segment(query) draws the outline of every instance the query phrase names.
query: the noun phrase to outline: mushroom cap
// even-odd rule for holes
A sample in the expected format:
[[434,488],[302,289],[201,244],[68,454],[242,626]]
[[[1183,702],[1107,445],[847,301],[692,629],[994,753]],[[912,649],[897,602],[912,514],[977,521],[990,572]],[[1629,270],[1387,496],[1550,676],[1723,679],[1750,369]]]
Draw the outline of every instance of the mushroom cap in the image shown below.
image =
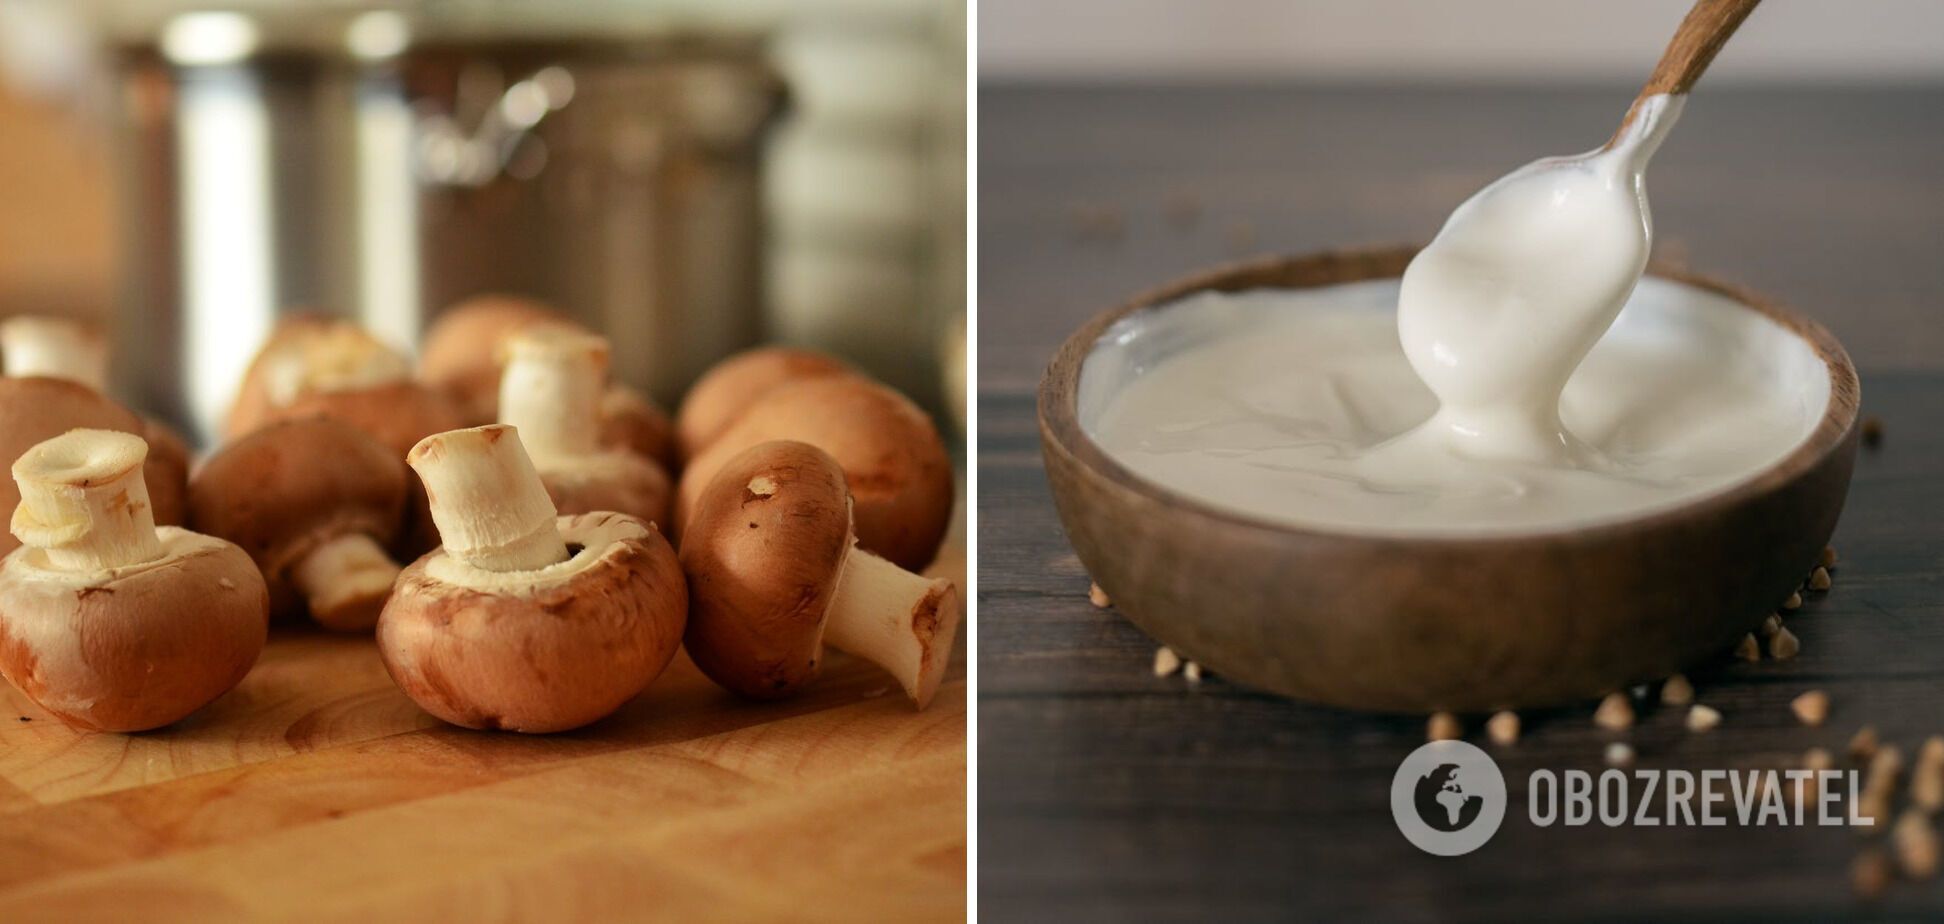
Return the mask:
[[678,488],[674,518],[677,534],[683,535],[698,498],[727,458],[770,439],[807,442],[829,453],[842,466],[852,499],[858,544],[907,570],[919,571],[933,559],[948,526],[954,500],[952,463],[932,420],[901,394],[873,381],[855,376],[826,376],[772,390],[756,402],[702,454],[691,459]]
[[378,623],[377,640],[388,671],[404,692],[429,713],[463,727],[541,733],[573,729],[605,717],[638,695],[667,666],[680,644],[688,606],[687,589],[673,550],[653,526],[620,514],[600,513],[558,518],[562,538],[580,549],[567,561],[545,569],[496,576],[496,583],[479,587],[455,582],[447,576],[453,562],[439,549],[404,569]]
[[[323,416],[340,420],[367,433],[401,461],[419,441],[432,434],[463,428],[463,415],[445,394],[413,381],[398,382],[354,390],[319,392],[306,395],[275,413],[279,420]],[[409,478],[410,499],[406,525],[396,548],[407,559],[440,544],[420,482]]]
[[355,323],[316,313],[301,313],[281,318],[247,367],[222,431],[225,439],[235,439],[270,421],[290,416],[279,411],[301,394],[278,394],[281,389],[301,388],[302,383],[276,382],[277,377],[296,371],[308,377],[314,368],[354,378],[362,376],[403,379],[409,377],[409,365],[404,357]]
[[241,549],[221,540],[171,526],[157,529],[165,557],[91,576],[47,570],[37,549],[20,548],[0,563],[0,672],[29,698],[65,722],[81,728],[117,732],[139,731],[169,725],[216,699],[239,683],[261,653],[267,633],[267,590],[255,566]]
[[[9,464],[33,446],[74,429],[112,430],[141,435],[146,429],[139,417],[87,386],[63,379],[38,377],[0,378],[0,459]],[[18,486],[9,478],[0,478],[0,510],[10,514],[19,503]],[[21,545],[16,537],[0,531],[0,553],[8,552]],[[152,488],[151,504],[161,491]]]
[[391,543],[400,530],[406,508],[408,478],[405,463],[377,441],[351,425],[328,417],[273,422],[227,445],[201,466],[189,486],[190,519],[197,530],[233,542],[247,552],[268,580],[278,612],[294,609],[300,602],[289,586],[289,568],[323,543],[350,533],[363,533],[382,543]]
[[673,471],[678,464],[671,421],[661,407],[641,392],[624,384],[614,383],[603,395],[600,411],[601,419],[600,444],[607,448],[625,450],[655,461],[667,471]]
[[353,389],[312,392],[273,412],[270,421],[323,416],[339,420],[361,430],[389,450],[401,461],[417,442],[432,434],[462,427],[462,415],[444,394],[409,380]]
[[850,366],[832,356],[807,349],[782,346],[767,346],[744,351],[718,362],[693,384],[680,404],[675,425],[675,439],[681,460],[692,459],[724,432],[753,402],[779,385],[827,376],[855,374]]
[[667,522],[674,485],[655,461],[624,451],[612,451],[550,464],[551,459],[536,463],[539,475],[558,513],[565,515],[606,511],[618,512],[652,523]]
[[696,513],[682,544],[680,559],[689,579],[690,617],[685,640],[690,656],[706,675],[729,690],[750,698],[772,698],[790,695],[816,677],[822,658],[822,639],[827,612],[852,539],[850,511],[843,470],[831,456],[806,442],[776,441],[755,445],[727,459],[698,498]]
[[192,454],[186,441],[174,428],[152,418],[144,418],[141,434],[150,447],[144,466],[144,479],[150,495],[153,516],[158,525],[184,525],[187,521],[187,487]]
[[419,378],[448,394],[465,414],[467,426],[493,422],[497,416],[498,387],[503,361],[500,349],[506,336],[535,323],[572,323],[569,319],[539,301],[507,294],[486,294],[469,298],[444,310],[425,333],[419,359]]

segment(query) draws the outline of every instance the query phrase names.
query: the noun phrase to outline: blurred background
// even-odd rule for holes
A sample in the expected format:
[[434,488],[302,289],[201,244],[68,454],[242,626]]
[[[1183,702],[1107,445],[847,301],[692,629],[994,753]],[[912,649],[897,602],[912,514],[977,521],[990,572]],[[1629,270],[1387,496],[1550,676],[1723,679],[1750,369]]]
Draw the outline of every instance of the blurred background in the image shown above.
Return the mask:
[[[980,9],[980,72],[982,81],[1029,79],[1184,79],[1290,77],[1329,80],[1641,80],[1672,27],[1692,4],[1686,0],[1630,0],[1620,3],[1549,0],[1359,0],[1223,0],[1187,4],[1168,0],[998,0]],[[1735,51],[1709,72],[1708,82],[1920,80],[1944,77],[1944,5],[1930,0],[1769,0],[1735,38]]]
[[615,339],[615,373],[671,405],[694,377],[725,352],[773,338],[843,354],[943,416],[957,413],[963,384],[965,7],[960,0],[598,0],[568,4],[482,0],[363,2],[116,0],[0,0],[0,314],[51,312],[101,319],[113,342],[118,396],[208,436],[250,354],[278,316],[304,308],[353,317],[405,350],[439,309],[475,292],[506,291],[548,300]]

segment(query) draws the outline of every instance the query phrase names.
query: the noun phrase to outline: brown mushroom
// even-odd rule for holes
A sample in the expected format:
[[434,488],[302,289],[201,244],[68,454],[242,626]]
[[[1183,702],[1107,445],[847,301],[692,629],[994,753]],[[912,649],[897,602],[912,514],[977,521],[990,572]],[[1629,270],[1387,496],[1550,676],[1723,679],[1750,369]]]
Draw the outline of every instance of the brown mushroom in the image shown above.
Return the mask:
[[856,534],[862,547],[906,569],[921,569],[932,560],[947,529],[953,504],[953,476],[950,458],[932,421],[905,397],[878,383],[857,376],[825,376],[770,391],[754,403],[702,453],[690,460],[678,488],[674,521],[677,536],[685,535],[686,523],[699,497],[727,459],[754,445],[780,439],[804,441],[827,451],[843,467],[855,505]]
[[30,699],[65,722],[81,728],[125,732],[156,728],[179,720],[231,690],[249,670],[264,646],[267,628],[267,590],[255,566],[241,549],[221,540],[174,527],[155,527],[142,474],[146,446],[138,436],[116,431],[76,430],[37,444],[20,456],[11,469],[21,498],[10,527],[23,545],[0,562],[0,672]]
[[[46,377],[78,382],[105,396],[107,392],[108,352],[106,341],[96,326],[75,319],[41,315],[17,315],[0,322],[0,362],[10,377]],[[142,418],[140,434],[150,444],[145,470],[157,523],[180,526],[185,516],[185,493],[191,453],[187,442],[176,430],[153,418]]]
[[270,421],[325,416],[340,420],[366,433],[401,459],[423,437],[459,427],[463,418],[443,395],[416,382],[398,381],[350,389],[314,391],[300,396],[273,414]]
[[[251,366],[228,429],[231,439],[272,422],[322,416],[338,419],[370,435],[400,460],[423,437],[463,426],[463,415],[443,393],[412,379],[405,358],[351,322],[305,316],[283,321]],[[410,558],[434,547],[438,541],[419,484],[409,481],[408,518],[395,550]]]
[[[443,311],[427,332],[420,358],[420,379],[445,393],[459,407],[467,426],[500,420],[499,398],[508,338],[536,327],[565,327],[592,335],[590,330],[537,301],[506,295],[479,295]],[[621,383],[610,383],[601,403],[601,446],[629,450],[671,469],[676,461],[671,423],[666,413],[647,396]]]
[[681,563],[690,580],[691,610],[685,645],[697,665],[716,682],[741,695],[763,699],[791,695],[817,676],[824,642],[890,671],[920,710],[931,700],[946,669],[964,602],[954,583],[913,574],[855,545],[843,470],[829,454],[803,442],[777,441],[750,447],[726,461],[699,500],[691,531],[682,542]]
[[272,423],[226,446],[204,463],[189,486],[192,522],[198,530],[238,544],[251,556],[269,584],[276,612],[305,611],[322,626],[339,631],[371,630],[401,568],[385,550],[399,532],[406,510],[408,477],[403,459],[351,425],[322,417]]
[[414,448],[407,460],[423,479],[444,545],[403,570],[377,625],[379,649],[394,680],[422,708],[446,721],[467,727],[542,732],[568,730],[601,719],[639,694],[666,666],[679,646],[688,606],[686,586],[673,551],[652,524],[611,511],[558,517],[513,427],[494,425],[433,435]]
[[675,446],[682,462],[695,457],[725,431],[756,400],[780,385],[833,375],[853,374],[852,368],[836,358],[810,350],[783,346],[767,346],[744,351],[718,362],[693,384],[679,407],[675,425]]
[[223,429],[224,440],[236,438],[275,420],[304,415],[290,412],[290,405],[314,392],[351,392],[409,382],[411,368],[406,358],[355,323],[313,314],[302,314],[282,318],[248,366]]

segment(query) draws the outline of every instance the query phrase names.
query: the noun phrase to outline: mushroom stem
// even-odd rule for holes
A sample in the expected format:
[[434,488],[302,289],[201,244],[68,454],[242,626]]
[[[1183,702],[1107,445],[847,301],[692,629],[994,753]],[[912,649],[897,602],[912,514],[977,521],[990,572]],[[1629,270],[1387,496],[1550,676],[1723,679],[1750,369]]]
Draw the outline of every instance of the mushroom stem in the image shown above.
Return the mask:
[[46,316],[19,315],[0,322],[0,362],[4,362],[6,374],[15,377],[40,376],[75,381],[99,391],[105,391],[107,376],[106,347],[99,335],[82,323],[70,319]]
[[428,496],[431,514],[447,553],[461,562],[487,571],[502,572],[537,570],[569,558],[556,524],[557,511],[513,427],[499,424],[434,434],[417,443],[406,458],[420,476]]
[[11,531],[23,544],[42,550],[50,567],[64,571],[93,572],[160,559],[163,555],[142,470],[148,447],[140,437],[115,431],[77,429],[34,446],[16,460],[11,469],[22,498],[12,517]]
[[542,325],[512,336],[505,344],[506,362],[500,383],[500,422],[517,427],[527,451],[544,465],[549,460],[599,453],[601,403],[606,387],[610,351],[604,338],[567,327]]
[[887,560],[853,546],[847,555],[826,616],[825,641],[830,645],[870,661],[894,675],[917,707],[923,709],[937,690],[949,658],[949,648],[962,614],[963,602],[957,587],[950,580],[932,579],[908,572]]
[[401,569],[372,537],[355,531],[324,542],[296,562],[289,572],[291,581],[306,600],[311,614],[321,623],[334,628],[367,628],[377,615],[377,607],[387,596]]

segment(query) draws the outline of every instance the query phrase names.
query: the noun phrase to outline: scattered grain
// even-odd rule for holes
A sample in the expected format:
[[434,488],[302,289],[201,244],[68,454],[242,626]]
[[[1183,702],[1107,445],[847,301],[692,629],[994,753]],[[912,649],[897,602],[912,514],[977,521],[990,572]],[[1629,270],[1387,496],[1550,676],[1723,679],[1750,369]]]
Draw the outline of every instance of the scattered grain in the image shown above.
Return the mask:
[[1519,738],[1521,729],[1519,716],[1513,711],[1502,711],[1495,714],[1488,720],[1486,727],[1490,740],[1502,746],[1508,746],[1516,743]]
[[1928,815],[1919,809],[1908,809],[1898,820],[1892,832],[1892,844],[1899,867],[1907,878],[1926,881],[1936,875],[1939,859],[1939,839]]
[[1833,570],[1836,568],[1839,559],[1836,550],[1831,546],[1825,546],[1821,553],[1820,564],[1824,569]]
[[1153,672],[1155,677],[1169,677],[1182,667],[1182,661],[1178,654],[1166,646],[1160,646],[1155,653],[1153,663]]
[[1627,729],[1634,724],[1635,714],[1631,701],[1625,693],[1616,691],[1602,700],[1593,717],[1596,725],[1607,730],[1616,731]]
[[1082,239],[1097,239],[1117,242],[1124,234],[1126,221],[1124,212],[1118,207],[1110,204],[1082,204],[1072,207],[1070,219],[1075,237]]
[[1851,864],[1850,874],[1853,889],[1858,896],[1867,900],[1873,900],[1881,896],[1890,883],[1893,870],[1888,856],[1880,849],[1870,848],[1859,854]]
[[1110,598],[1097,583],[1091,583],[1088,596],[1093,606],[1104,609],[1111,606]]
[[1833,768],[1834,762],[1831,752],[1821,747],[1813,747],[1805,751],[1802,760],[1802,768],[1814,771],[1826,771]]
[[1203,678],[1203,669],[1198,662],[1190,660],[1185,662],[1182,669],[1182,673],[1185,681],[1190,684],[1199,684]]
[[1686,727],[1693,732],[1704,732],[1714,729],[1721,723],[1722,717],[1719,711],[1708,706],[1700,704],[1695,704],[1689,709],[1686,719]]
[[1848,753],[1852,760],[1859,762],[1864,762],[1870,760],[1878,750],[1879,742],[1877,733],[1873,726],[1866,725],[1859,729],[1852,738],[1848,745]]
[[1760,633],[1763,638],[1771,638],[1782,630],[1782,622],[1779,615],[1773,613],[1766,617],[1760,627]]
[[1663,704],[1679,706],[1691,704],[1694,700],[1695,692],[1691,683],[1683,674],[1675,674],[1668,678],[1664,683],[1661,689],[1661,700]]
[[1634,763],[1636,755],[1633,747],[1625,742],[1614,742],[1609,744],[1605,750],[1604,757],[1606,763],[1611,766],[1622,768],[1630,767]]
[[1792,611],[1800,608],[1803,603],[1803,599],[1799,591],[1791,593],[1789,597],[1782,603],[1782,609],[1786,611]]
[[1811,573],[1806,586],[1813,591],[1824,592],[1829,590],[1832,585],[1830,573],[1826,568],[1819,566]]
[[1826,718],[1829,710],[1829,696],[1821,690],[1810,690],[1796,697],[1791,704],[1791,710],[1801,723],[1810,727],[1819,727]]
[[1786,628],[1779,628],[1769,643],[1769,655],[1775,660],[1789,660],[1800,654],[1800,641],[1793,633]]
[[1745,661],[1756,662],[1761,659],[1760,647],[1753,633],[1744,636],[1734,652],[1735,656]]
[[1885,788],[1893,791],[1904,767],[1900,749],[1894,745],[1887,744],[1879,747],[1870,760],[1866,773],[1865,788]]
[[1438,712],[1430,716],[1427,727],[1427,739],[1431,741],[1454,740],[1462,737],[1463,728],[1456,716],[1448,712]]
[[1944,807],[1944,737],[1932,736],[1926,740],[1921,749],[1910,779],[1911,802],[1927,812],[1935,812]]
[[1873,449],[1881,445],[1886,430],[1883,421],[1878,417],[1872,415],[1864,418],[1861,425],[1862,429],[1861,435],[1863,444]]

